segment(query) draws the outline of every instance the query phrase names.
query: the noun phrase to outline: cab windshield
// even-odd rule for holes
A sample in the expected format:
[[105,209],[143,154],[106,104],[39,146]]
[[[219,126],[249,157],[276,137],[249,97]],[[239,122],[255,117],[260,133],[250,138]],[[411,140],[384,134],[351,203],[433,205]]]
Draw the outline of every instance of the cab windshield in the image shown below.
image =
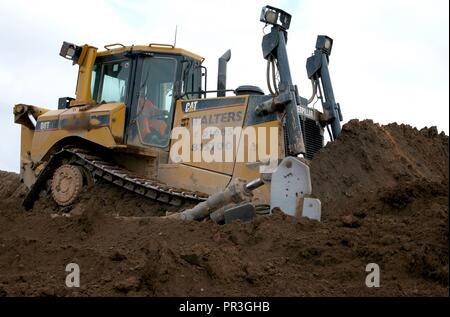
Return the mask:
[[135,145],[149,145],[161,147],[167,146],[170,138],[174,101],[174,87],[176,71],[176,59],[168,57],[150,57],[142,59],[141,67],[140,78],[136,81],[135,88],[137,97],[133,107],[134,111],[132,122],[137,122],[131,128],[131,133],[128,139],[128,143]]

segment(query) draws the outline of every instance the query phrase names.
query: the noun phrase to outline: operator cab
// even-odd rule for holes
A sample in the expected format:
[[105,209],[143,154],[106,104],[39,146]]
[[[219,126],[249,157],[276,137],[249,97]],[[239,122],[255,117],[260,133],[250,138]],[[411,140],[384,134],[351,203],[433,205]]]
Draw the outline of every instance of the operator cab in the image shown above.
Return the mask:
[[182,98],[200,98],[202,89],[202,58],[184,50],[175,48],[171,46],[151,45],[147,47],[121,47],[117,49],[110,49],[106,45],[107,51],[98,53],[92,70],[91,87],[92,98],[96,104],[121,102],[126,104],[125,144],[138,147],[147,146],[166,148],[169,144],[176,100]]

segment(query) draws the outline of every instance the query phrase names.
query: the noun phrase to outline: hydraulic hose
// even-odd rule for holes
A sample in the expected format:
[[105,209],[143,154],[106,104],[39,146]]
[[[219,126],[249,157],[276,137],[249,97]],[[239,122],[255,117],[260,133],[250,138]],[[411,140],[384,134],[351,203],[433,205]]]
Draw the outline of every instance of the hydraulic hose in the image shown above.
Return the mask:
[[[267,62],[266,77],[267,83],[269,91],[273,96],[275,96],[279,94],[279,89],[278,91],[276,80],[275,61],[272,57],[270,60],[269,58]],[[272,82],[274,86],[272,88]],[[272,69],[272,75],[271,72],[271,67]]]
[[307,104],[310,104],[314,99],[317,93],[317,86],[314,80],[312,79],[311,78],[312,90],[312,94],[310,98],[308,99]]
[[272,94],[270,95],[275,95],[275,93],[272,88],[271,84],[270,75],[270,60],[267,60],[266,78],[266,79],[269,91]]

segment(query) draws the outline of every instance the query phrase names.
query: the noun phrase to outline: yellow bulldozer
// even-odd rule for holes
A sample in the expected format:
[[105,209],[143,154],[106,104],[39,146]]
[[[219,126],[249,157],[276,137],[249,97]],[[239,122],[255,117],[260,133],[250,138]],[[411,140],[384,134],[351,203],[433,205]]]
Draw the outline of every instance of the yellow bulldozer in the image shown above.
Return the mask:
[[[297,86],[292,83],[286,48],[288,30],[291,18],[285,11],[266,5],[261,12],[261,22],[271,26],[271,31],[263,37],[262,46],[263,56],[267,61],[267,81],[269,94],[254,86],[241,86],[235,89],[226,89],[226,66],[231,56],[230,50],[219,58],[217,90],[207,90],[207,70],[202,64],[204,58],[187,50],[164,44],[134,45],[110,44],[102,52],[89,45],[80,46],[64,42],[59,55],[79,65],[75,98],[65,97],[59,99],[57,111],[18,103],[13,109],[15,122],[21,125],[20,177],[29,189],[23,203],[30,210],[42,191],[51,194],[57,205],[66,206],[74,204],[85,186],[93,186],[100,179],[148,198],[180,207],[180,212],[169,216],[184,220],[203,219],[208,216],[217,222],[230,222],[236,219],[249,220],[261,211],[269,213],[276,207],[288,214],[320,219],[320,201],[312,197],[308,162],[324,144],[324,132],[326,127],[332,141],[339,135],[342,118],[339,104],[335,102],[328,69],[328,64],[332,46],[332,38],[318,35],[315,52],[308,58],[306,68],[314,90],[310,99],[300,97]],[[308,104],[319,99],[323,107],[322,113]],[[185,202],[196,203],[194,207],[182,210]]]

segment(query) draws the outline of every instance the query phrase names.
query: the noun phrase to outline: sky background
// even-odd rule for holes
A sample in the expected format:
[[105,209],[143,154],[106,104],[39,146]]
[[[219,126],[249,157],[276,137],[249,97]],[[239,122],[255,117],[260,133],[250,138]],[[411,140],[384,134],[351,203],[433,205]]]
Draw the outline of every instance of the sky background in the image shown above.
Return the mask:
[[107,44],[119,42],[124,44],[173,43],[175,26],[178,26],[177,46],[194,52],[206,58],[204,64],[208,69],[208,88],[216,89],[217,60],[228,48],[233,51],[228,67],[228,89],[247,84],[260,86],[267,93],[265,78],[265,62],[260,48],[264,25],[259,21],[261,7],[267,4],[283,9],[292,15],[287,46],[294,84],[298,84],[301,96],[310,97],[311,90],[305,67],[306,59],[313,52],[317,34],[325,34],[335,39],[329,65],[336,99],[341,105],[345,122],[351,119],[370,119],[383,124],[392,122],[405,123],[420,128],[433,125],[449,134],[449,2],[445,0],[371,0],[301,0],[261,1],[251,0],[205,1],[201,0],[191,1],[98,0],[69,2],[65,1],[15,1],[0,0],[0,170],[19,171],[20,127],[13,123],[12,106],[18,102],[54,109],[60,96],[74,96],[78,68],[58,55],[61,45],[64,40],[80,45],[87,43],[100,48]]

